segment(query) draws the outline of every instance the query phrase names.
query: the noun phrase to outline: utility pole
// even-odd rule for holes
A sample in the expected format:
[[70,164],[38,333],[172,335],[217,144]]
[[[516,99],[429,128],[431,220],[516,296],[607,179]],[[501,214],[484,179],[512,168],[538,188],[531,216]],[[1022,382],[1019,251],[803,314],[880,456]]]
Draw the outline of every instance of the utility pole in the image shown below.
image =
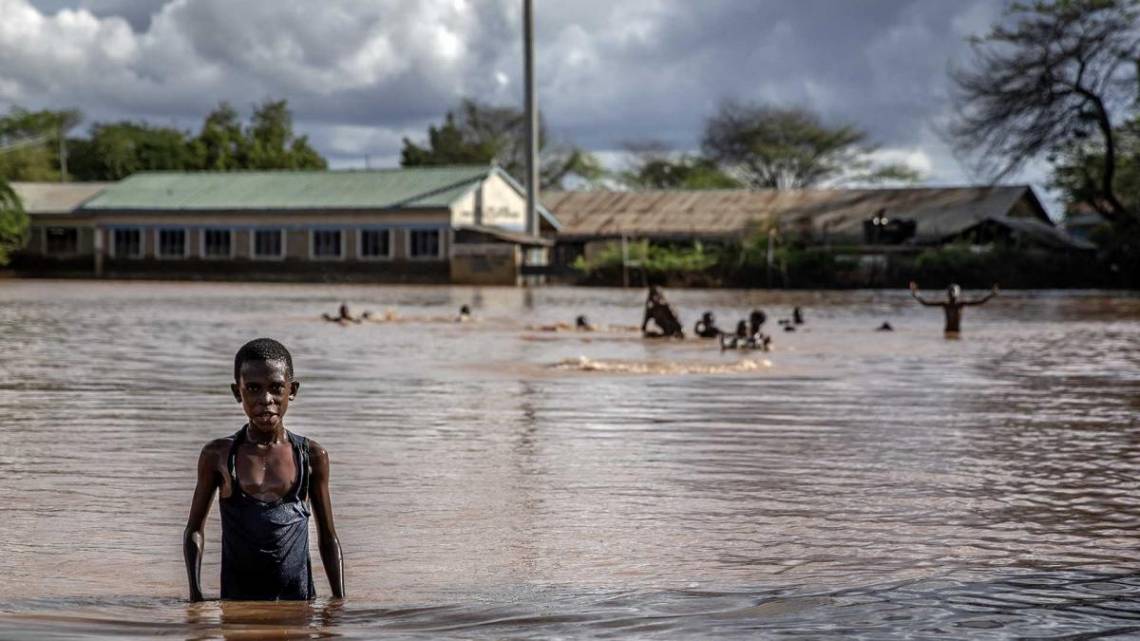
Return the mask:
[[524,52],[524,97],[527,134],[526,171],[526,230],[529,235],[540,236],[540,227],[538,219],[537,206],[539,186],[538,149],[538,110],[534,78],[534,25],[532,0],[523,0]]
[[776,233],[776,228],[770,228],[768,232],[768,240],[766,256],[766,286],[770,289],[772,286],[772,275],[775,257],[774,253]]
[[67,182],[67,156],[65,136],[65,132],[61,121],[57,129],[59,152],[60,174],[60,182]]

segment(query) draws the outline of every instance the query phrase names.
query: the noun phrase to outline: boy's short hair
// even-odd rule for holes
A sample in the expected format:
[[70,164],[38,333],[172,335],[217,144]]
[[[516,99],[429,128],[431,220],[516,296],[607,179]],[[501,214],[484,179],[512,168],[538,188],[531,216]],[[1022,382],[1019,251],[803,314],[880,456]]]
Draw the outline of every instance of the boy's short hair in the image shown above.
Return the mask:
[[268,338],[259,338],[250,341],[243,345],[235,355],[234,368],[234,374],[235,382],[240,382],[240,373],[243,363],[249,361],[283,361],[286,367],[286,373],[290,380],[293,378],[293,366],[290,352],[278,341]]

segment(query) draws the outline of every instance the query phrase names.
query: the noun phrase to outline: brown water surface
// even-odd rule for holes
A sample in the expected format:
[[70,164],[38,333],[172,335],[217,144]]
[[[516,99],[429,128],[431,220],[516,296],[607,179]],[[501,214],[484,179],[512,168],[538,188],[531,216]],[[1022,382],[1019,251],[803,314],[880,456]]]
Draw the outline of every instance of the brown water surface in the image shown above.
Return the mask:
[[[23,281],[0,284],[0,638],[280,638],[284,637],[673,638],[1055,638],[1140,634],[1140,296],[1089,292],[1008,292],[985,307],[966,309],[961,340],[943,340],[939,311],[919,307],[903,292],[668,292],[688,328],[707,307],[728,327],[756,304],[767,309],[775,339],[772,353],[722,352],[710,341],[646,342],[624,327],[640,322],[641,291],[556,288],[506,289]],[[256,336],[275,336],[291,348],[302,387],[286,421],[291,430],[317,439],[331,452],[334,511],[345,555],[350,599],[309,604],[188,604],[180,547],[198,451],[207,440],[237,431],[244,419],[229,393],[234,350]],[[403,321],[342,326],[318,319],[344,300],[357,310],[390,311]],[[204,577],[207,596],[218,593],[219,529],[216,510],[210,516]],[[536,325],[570,321],[581,312],[609,329],[592,333],[538,331]],[[804,306],[807,324],[793,334],[777,330],[793,305]],[[465,302],[475,310],[473,323],[446,321]],[[329,594],[318,559],[313,559],[319,594]],[[873,332],[886,319],[897,332]]]

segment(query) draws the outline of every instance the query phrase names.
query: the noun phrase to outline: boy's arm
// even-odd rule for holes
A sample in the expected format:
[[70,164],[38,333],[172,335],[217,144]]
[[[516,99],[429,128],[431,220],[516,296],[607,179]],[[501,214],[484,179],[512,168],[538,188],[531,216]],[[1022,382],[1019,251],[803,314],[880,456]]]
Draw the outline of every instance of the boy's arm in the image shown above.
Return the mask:
[[310,440],[309,444],[312,473],[309,490],[310,499],[317,522],[318,544],[321,557],[330,585],[331,592],[335,598],[345,598],[342,551],[335,529],[329,487],[330,463],[327,451],[314,441]]
[[204,526],[218,483],[216,471],[217,467],[216,450],[212,442],[204,447],[199,457],[197,469],[197,480],[190,511],[183,539],[183,548],[189,586],[189,597],[191,601],[203,601],[200,578],[201,560],[204,549]]

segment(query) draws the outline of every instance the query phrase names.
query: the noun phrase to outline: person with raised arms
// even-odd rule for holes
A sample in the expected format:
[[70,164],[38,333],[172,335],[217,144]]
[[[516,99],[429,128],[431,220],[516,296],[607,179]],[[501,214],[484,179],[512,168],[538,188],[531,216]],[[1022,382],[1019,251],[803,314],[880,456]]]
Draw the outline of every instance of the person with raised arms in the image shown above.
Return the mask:
[[929,301],[921,297],[918,292],[918,286],[916,282],[910,281],[910,290],[913,297],[924,306],[942,307],[945,315],[945,323],[944,332],[949,337],[955,337],[960,333],[961,311],[964,306],[980,306],[999,294],[999,286],[995,283],[992,287],[991,292],[979,299],[973,300],[961,300],[961,287],[956,284],[951,284],[947,289],[947,299],[943,301]]

